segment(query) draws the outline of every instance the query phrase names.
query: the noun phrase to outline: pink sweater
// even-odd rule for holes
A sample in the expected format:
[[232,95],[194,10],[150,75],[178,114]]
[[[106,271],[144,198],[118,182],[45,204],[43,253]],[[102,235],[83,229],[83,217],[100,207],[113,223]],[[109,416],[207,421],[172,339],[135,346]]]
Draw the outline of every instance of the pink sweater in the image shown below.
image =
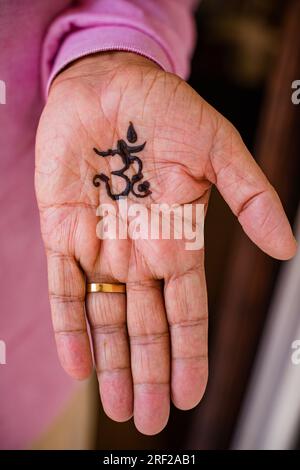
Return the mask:
[[46,428],[62,408],[76,385],[60,368],[56,355],[48,302],[45,258],[39,228],[39,221],[33,186],[34,166],[34,143],[37,124],[43,105],[47,84],[62,67],[74,59],[92,52],[117,49],[136,52],[154,60],[163,68],[184,77],[188,77],[190,57],[195,37],[192,15],[196,0],[83,0],[74,2],[67,0],[0,0],[0,161],[1,176],[0,193],[0,267],[0,339],[6,343],[6,364],[2,365],[0,356],[0,448],[6,449],[26,447]]

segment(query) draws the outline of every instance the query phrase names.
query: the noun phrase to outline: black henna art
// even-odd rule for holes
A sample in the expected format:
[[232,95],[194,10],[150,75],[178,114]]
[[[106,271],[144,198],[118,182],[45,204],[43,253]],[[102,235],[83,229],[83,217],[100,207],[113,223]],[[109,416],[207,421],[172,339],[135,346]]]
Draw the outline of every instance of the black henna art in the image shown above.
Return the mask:
[[[151,194],[150,185],[148,181],[141,182],[144,176],[142,172],[143,168],[143,164],[140,158],[131,154],[140,152],[144,149],[146,142],[140,145],[134,146],[128,145],[125,140],[122,139],[117,141],[117,149],[109,149],[105,151],[101,151],[95,148],[93,150],[98,156],[105,157],[119,155],[121,158],[124,165],[121,169],[113,171],[110,173],[123,179],[124,179],[125,187],[123,191],[116,194],[112,192],[110,184],[110,178],[103,173],[95,175],[93,179],[93,184],[97,187],[99,187],[101,181],[105,183],[107,193],[113,200],[117,200],[123,196],[128,196],[131,191],[134,196],[139,198],[143,198]],[[137,134],[131,121],[127,131],[127,140],[131,143],[135,143],[137,140]],[[133,163],[136,163],[138,167],[138,172],[130,178],[125,173]],[[139,183],[136,191],[135,185]]]
[[131,143],[135,143],[137,140],[137,135],[132,123],[130,121],[127,133],[127,140]]

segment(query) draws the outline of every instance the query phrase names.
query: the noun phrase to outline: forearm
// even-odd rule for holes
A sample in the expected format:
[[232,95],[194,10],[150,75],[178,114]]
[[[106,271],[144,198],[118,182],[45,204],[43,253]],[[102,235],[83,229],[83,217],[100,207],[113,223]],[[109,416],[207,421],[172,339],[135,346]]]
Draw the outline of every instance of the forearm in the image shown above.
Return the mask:
[[174,72],[185,79],[189,74],[190,58],[195,40],[195,28],[193,16],[194,6],[199,2],[192,0],[162,0],[158,2],[154,0],[137,0],[133,2],[129,0],[94,0],[89,2],[81,1],[78,7],[68,10],[54,21],[50,27],[44,42],[43,55],[43,80],[45,89],[60,70],[67,65],[77,59],[95,52],[114,51],[120,50],[139,54],[148,58],[155,62],[166,71]]

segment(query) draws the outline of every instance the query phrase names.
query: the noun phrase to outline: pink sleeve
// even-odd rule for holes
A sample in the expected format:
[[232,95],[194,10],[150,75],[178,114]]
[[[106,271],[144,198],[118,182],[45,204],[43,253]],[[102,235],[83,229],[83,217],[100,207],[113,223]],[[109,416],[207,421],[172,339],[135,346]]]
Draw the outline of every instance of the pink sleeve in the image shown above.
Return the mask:
[[42,67],[43,85],[46,90],[55,75],[70,62],[80,57],[96,52],[112,50],[130,51],[145,56],[158,64],[165,70],[185,78],[189,75],[190,59],[195,39],[195,27],[193,17],[193,11],[198,0],[82,0],[76,3],[76,7],[68,10],[54,20],[49,29],[44,41]]

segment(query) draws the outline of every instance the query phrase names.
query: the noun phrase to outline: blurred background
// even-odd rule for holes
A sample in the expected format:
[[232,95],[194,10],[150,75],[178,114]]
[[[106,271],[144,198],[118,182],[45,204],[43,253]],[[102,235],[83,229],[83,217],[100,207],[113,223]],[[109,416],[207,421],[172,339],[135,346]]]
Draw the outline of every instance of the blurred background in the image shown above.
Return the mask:
[[[300,367],[291,362],[291,342],[300,338],[300,294],[297,301],[297,291],[300,287],[300,276],[294,266],[300,271],[300,259],[284,264],[265,256],[247,239],[218,192],[214,189],[206,222],[206,268],[209,300],[210,332],[209,350],[210,364],[209,384],[204,399],[197,408],[189,412],[180,412],[173,407],[168,427],[157,437],[145,437],[136,432],[132,423],[114,424],[100,412],[96,447],[100,449],[207,449],[248,448],[300,448]],[[194,55],[189,83],[205,99],[215,107],[237,127],[248,147],[278,192],[291,221],[295,227],[300,191],[300,107],[291,103],[291,82],[300,78],[300,1],[276,0],[203,0],[197,13],[198,42]],[[276,391],[282,395],[281,400]]]
[[[94,399],[88,404],[81,401],[81,408],[89,409],[89,423],[86,429],[87,446],[97,449],[165,449],[300,448],[300,366],[292,362],[292,342],[300,338],[300,260],[297,256],[292,262],[282,263],[269,258],[261,252],[248,240],[218,192],[213,190],[206,226],[206,266],[209,302],[210,326],[209,346],[210,372],[208,387],[203,400],[197,408],[189,412],[181,412],[173,408],[168,426],[160,435],[153,437],[143,436],[136,431],[132,422],[120,424],[110,421],[102,411],[95,380],[90,385]],[[203,0],[197,13],[198,40],[192,64],[192,73],[189,81],[192,87],[236,126],[250,150],[278,192],[289,217],[297,232],[297,213],[300,191],[300,131],[300,106],[293,105],[291,99],[293,81],[300,78],[300,2],[293,0]],[[64,420],[72,421],[72,414],[66,414]]]

